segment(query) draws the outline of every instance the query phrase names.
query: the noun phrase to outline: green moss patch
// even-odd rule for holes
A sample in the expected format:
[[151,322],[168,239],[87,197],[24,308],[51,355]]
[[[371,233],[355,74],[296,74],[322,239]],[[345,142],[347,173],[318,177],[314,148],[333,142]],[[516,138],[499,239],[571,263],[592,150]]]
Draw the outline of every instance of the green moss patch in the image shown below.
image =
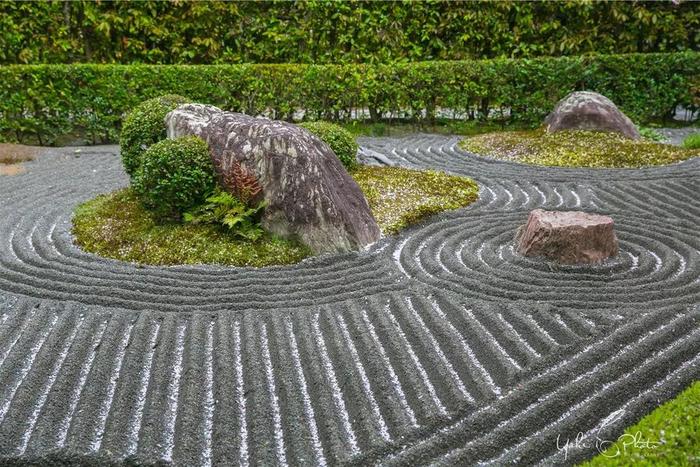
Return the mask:
[[621,437],[600,455],[581,465],[586,467],[601,466],[669,466],[673,465],[680,466],[700,465],[700,382],[696,382],[674,399],[661,406],[645,417],[637,424],[627,429]]
[[[73,220],[73,233],[77,244],[86,251],[113,259],[153,265],[200,264],[206,263],[236,266],[251,266],[258,267],[296,263],[312,254],[310,250],[300,243],[265,234],[260,240],[252,241],[237,237],[220,226],[176,223],[159,223],[152,213],[144,208],[134,192],[128,188],[87,201],[77,208]],[[364,192],[383,233],[390,234],[431,214],[468,205],[477,199],[478,187],[471,179],[434,172],[426,172],[397,168],[371,167],[362,166],[353,171],[352,175]]]
[[310,251],[301,244],[267,235],[261,240],[254,242],[236,238],[216,225],[198,225],[175,223],[159,224],[153,214],[144,208],[132,190],[127,188],[110,194],[102,195],[79,206],[73,220],[73,232],[77,244],[86,251],[110,258],[146,264],[165,265],[210,263],[226,265],[262,267],[271,265],[295,263],[310,255]]
[[394,234],[403,228],[432,214],[469,205],[478,198],[478,185],[469,178],[449,175],[441,172],[427,171],[418,171],[395,167],[381,167],[361,166],[350,172],[364,193],[383,234]]
[[490,157],[544,166],[583,167],[635,168],[649,166],[671,164],[700,155],[699,151],[661,144],[648,140],[631,140],[615,133],[584,131],[563,131],[548,133],[541,129],[536,130],[489,133],[464,139],[459,145],[467,151]]

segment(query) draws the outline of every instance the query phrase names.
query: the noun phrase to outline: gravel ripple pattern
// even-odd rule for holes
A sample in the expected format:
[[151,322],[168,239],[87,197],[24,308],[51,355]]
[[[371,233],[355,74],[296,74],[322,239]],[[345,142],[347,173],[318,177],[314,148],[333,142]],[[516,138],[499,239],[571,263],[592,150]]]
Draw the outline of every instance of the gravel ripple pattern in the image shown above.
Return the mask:
[[[4,464],[82,464],[267,465],[572,464],[595,454],[595,440],[613,440],[626,427],[700,377],[700,158],[670,166],[642,169],[568,169],[528,166],[478,157],[459,150],[456,138],[416,134],[407,138],[361,138],[362,154],[372,162],[442,170],[474,177],[480,184],[480,199],[470,207],[438,215],[356,254],[321,256],[296,265],[261,269],[206,266],[156,267],[135,265],[98,257],[74,247],[70,233],[71,212],[78,203],[127,184],[115,146],[55,151],[27,164],[28,173],[0,179],[0,460]],[[597,211],[615,218],[621,255],[597,267],[560,266],[514,254],[513,235],[533,208]],[[574,440],[580,432],[589,442],[558,449],[566,438]]]

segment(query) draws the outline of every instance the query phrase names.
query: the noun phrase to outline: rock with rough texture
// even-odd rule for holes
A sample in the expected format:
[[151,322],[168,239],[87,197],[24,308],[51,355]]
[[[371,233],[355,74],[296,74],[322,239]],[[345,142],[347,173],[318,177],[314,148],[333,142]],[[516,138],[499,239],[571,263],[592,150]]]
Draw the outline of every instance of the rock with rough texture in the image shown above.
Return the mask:
[[516,238],[517,251],[521,254],[527,256],[543,256],[564,264],[589,264],[601,262],[618,254],[618,241],[615,234],[613,219],[607,216],[576,211],[547,211],[540,209],[532,210],[526,224],[519,229]]
[[554,110],[547,116],[544,123],[548,132],[555,132],[561,130],[587,130],[616,132],[632,139],[640,139],[640,134],[633,122],[624,114],[616,106],[611,100],[600,94],[594,92],[582,91],[571,93],[557,103]]
[[224,111],[212,106],[197,104],[180,105],[166,116],[167,134],[170,139],[190,134],[198,136],[208,143],[213,162],[220,177],[225,178],[239,164],[244,171],[256,177],[267,205],[262,222],[264,229],[284,237],[297,237],[316,253],[358,250],[380,239],[380,231],[361,190],[329,147],[310,132],[289,123]]

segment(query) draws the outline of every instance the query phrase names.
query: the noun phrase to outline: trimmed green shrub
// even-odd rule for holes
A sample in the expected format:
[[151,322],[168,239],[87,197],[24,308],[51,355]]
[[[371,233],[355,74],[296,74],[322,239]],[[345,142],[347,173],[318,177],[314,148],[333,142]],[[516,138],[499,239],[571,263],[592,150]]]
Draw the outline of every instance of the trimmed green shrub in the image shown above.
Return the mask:
[[683,147],[687,149],[700,149],[700,133],[696,133],[688,136],[684,139],[683,143]]
[[296,111],[303,111],[309,120],[346,121],[356,115],[353,109],[367,109],[375,120],[425,121],[435,118],[438,108],[451,109],[468,120],[502,113],[502,120],[539,124],[561,98],[575,90],[597,91],[609,98],[634,121],[643,124],[667,118],[678,105],[697,109],[698,77],[700,73],[700,52],[662,54],[604,55],[517,60],[472,60],[441,62],[340,65],[210,65],[193,66],[105,65],[37,65],[0,67],[0,133],[19,142],[46,143],[57,135],[88,130],[102,139],[118,131],[122,116],[146,99],[166,94],[188,95],[190,102],[203,102],[229,110],[290,120]]
[[141,166],[144,152],[153,144],[166,138],[166,129],[164,121],[166,115],[178,106],[188,102],[186,98],[176,95],[166,95],[144,101],[130,112],[124,120],[120,141],[122,162],[125,170],[132,178]]
[[308,122],[300,123],[299,126],[303,127],[324,141],[333,151],[348,170],[353,169],[357,164],[356,154],[357,156],[358,145],[351,133],[338,125],[332,123],[319,121],[317,122]]
[[132,182],[132,187],[141,198],[144,206],[153,211],[158,217],[179,219],[184,212],[202,202],[206,196],[214,190],[216,183],[214,168],[206,142],[196,136],[188,136],[176,139],[165,139],[150,146],[144,153],[142,163]]

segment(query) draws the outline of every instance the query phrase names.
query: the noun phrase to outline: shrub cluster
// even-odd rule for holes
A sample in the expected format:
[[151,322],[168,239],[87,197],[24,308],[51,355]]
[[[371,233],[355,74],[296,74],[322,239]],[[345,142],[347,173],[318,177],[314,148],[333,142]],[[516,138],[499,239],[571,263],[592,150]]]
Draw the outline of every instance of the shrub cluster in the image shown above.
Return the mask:
[[132,187],[142,200],[145,206],[155,213],[158,217],[179,219],[182,213],[200,204],[208,194],[212,192],[216,186],[216,182],[213,165],[206,142],[195,136],[186,136],[176,139],[165,139],[152,145],[144,152],[141,163],[132,180]]
[[166,130],[164,120],[166,115],[179,105],[187,103],[187,99],[181,96],[173,95],[166,95],[145,101],[132,110],[124,120],[119,142],[122,160],[126,173],[132,176],[137,172],[141,165],[143,153],[153,144],[166,138]]
[[333,151],[347,169],[350,170],[356,167],[357,163],[356,157],[358,149],[358,145],[350,132],[336,124],[318,121],[319,122],[305,122],[298,125],[306,129],[324,141]]
[[668,117],[679,104],[691,108],[700,104],[700,52],[667,53],[525,59],[344,65],[222,65],[182,66],[114,65],[36,65],[0,67],[0,132],[15,139],[49,144],[59,135],[79,130],[86,132],[94,142],[115,141],[122,115],[144,100],[165,94],[187,95],[193,100],[252,115],[264,114],[274,118],[291,120],[298,111],[303,111],[307,120],[347,120],[357,115],[357,109],[366,109],[374,119],[399,118],[416,121],[434,119],[438,109],[451,109],[469,119],[502,113],[502,118],[527,122],[540,122],[559,100],[571,91],[590,90],[604,94],[633,119],[643,123]]

